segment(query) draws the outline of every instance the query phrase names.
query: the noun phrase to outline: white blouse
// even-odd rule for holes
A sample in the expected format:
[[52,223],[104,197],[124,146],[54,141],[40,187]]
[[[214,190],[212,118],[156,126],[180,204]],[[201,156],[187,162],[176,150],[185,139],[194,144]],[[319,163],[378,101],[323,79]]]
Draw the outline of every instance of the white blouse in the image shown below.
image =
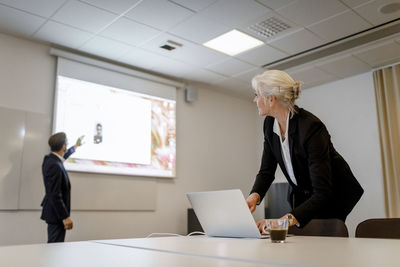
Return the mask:
[[295,185],[297,185],[297,181],[294,175],[293,168],[291,160],[290,152],[288,135],[289,123],[290,112],[289,111],[286,122],[285,140],[283,143],[282,140],[281,133],[278,121],[275,119],[273,127],[273,132],[277,134],[279,138],[281,145],[281,151],[284,164],[287,172],[290,178]]

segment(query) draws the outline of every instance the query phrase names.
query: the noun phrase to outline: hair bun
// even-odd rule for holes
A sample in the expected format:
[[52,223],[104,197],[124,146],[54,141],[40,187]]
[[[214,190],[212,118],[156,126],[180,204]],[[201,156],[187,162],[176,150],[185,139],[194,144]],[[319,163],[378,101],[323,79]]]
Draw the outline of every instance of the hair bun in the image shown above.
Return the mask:
[[292,87],[293,87],[293,95],[294,99],[298,99],[301,92],[301,88],[302,82],[298,81],[294,83]]

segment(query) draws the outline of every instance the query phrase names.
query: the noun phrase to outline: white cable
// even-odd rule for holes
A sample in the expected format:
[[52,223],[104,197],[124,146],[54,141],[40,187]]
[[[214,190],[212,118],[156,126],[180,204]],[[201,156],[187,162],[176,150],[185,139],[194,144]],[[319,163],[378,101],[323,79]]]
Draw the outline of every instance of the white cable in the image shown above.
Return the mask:
[[[164,236],[162,235],[174,236],[178,236],[183,237],[183,235],[172,233],[151,233],[151,234],[145,237],[146,238],[147,238],[157,235]],[[204,235],[206,234],[203,232],[197,231],[193,231],[195,232],[192,232],[185,236],[191,236],[195,234]]]
[[145,237],[146,238],[152,237],[154,235],[164,235],[177,236],[181,236],[183,235],[172,233],[151,233],[151,234]]

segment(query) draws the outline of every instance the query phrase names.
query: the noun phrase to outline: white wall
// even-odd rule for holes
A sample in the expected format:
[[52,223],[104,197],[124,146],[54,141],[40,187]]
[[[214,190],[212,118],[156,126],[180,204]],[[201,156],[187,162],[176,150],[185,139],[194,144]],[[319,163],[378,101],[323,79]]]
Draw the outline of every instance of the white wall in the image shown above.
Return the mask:
[[361,199],[349,216],[346,222],[350,235],[354,236],[356,226],[360,222],[368,218],[385,217],[384,204],[382,169],[380,155],[379,138],[375,97],[372,74],[373,73],[369,72],[360,75],[304,90],[297,104],[313,113],[323,121],[331,134],[333,145],[349,164],[355,176],[365,190],[365,192]]
[[[173,179],[130,177],[132,183],[138,186],[144,182],[154,183],[156,187],[156,209],[152,211],[132,211],[128,212],[106,211],[72,211],[72,218],[75,223],[74,229],[67,233],[66,241],[132,237],[142,237],[154,232],[186,233],[186,209],[190,206],[185,196],[185,192],[192,191],[240,188],[246,196],[252,185],[259,163],[259,154],[255,153],[256,147],[257,126],[256,107],[249,101],[225,95],[210,89],[200,88],[197,102],[189,104],[184,102],[183,90],[178,90],[177,109],[177,178]],[[49,55],[49,46],[17,38],[0,33],[0,79],[2,83],[0,91],[0,106],[15,109],[39,113],[51,118],[53,102],[55,77],[55,58]],[[39,202],[37,211],[0,211],[0,245],[46,242],[46,224],[40,220]],[[95,184],[97,175],[90,174],[71,173],[72,190],[84,180],[90,179]],[[116,184],[127,177],[109,176]],[[42,154],[37,155],[37,164],[41,164]],[[144,202],[149,200],[143,198],[136,201]],[[37,175],[31,179],[42,179]]]

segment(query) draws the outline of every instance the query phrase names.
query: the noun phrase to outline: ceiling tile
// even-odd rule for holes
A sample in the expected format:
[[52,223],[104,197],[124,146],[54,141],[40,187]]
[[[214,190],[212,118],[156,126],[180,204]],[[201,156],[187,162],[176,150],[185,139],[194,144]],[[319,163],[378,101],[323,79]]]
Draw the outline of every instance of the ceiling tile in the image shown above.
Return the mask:
[[81,2],[75,1],[71,1],[62,7],[52,18],[52,20],[65,24],[70,25],[83,30],[96,33],[108,24],[117,17],[115,14],[103,10]]
[[27,36],[29,36],[39,29],[39,27],[46,21],[43,18],[23,12],[16,9],[7,7],[0,4],[0,29],[4,30],[8,32],[11,32]]
[[243,53],[236,55],[235,57],[252,64],[257,66],[261,66],[274,61],[288,56],[288,54],[287,54],[267,45],[263,45],[261,46],[253,49]]
[[80,50],[92,54],[106,58],[112,59],[116,59],[118,58],[129,50],[132,47],[119,42],[113,40],[98,36],[97,36],[87,41],[83,46],[78,49]]
[[366,29],[370,28],[372,25],[357,15],[352,11],[347,11],[340,14],[329,18],[307,27],[310,30],[326,40],[327,41],[331,41],[336,40],[345,36],[359,32]]
[[194,69],[191,68],[189,72],[184,74],[184,78],[189,80],[201,82],[206,83],[213,83],[219,81],[220,81],[226,78],[225,76],[215,73],[214,72],[198,68],[194,68]]
[[[155,37],[143,43],[138,47],[140,47],[151,52],[159,54],[167,57],[171,57],[184,47],[186,47],[193,44],[188,41],[180,38],[167,33],[161,33]],[[175,49],[169,50],[161,48],[161,46],[166,45],[166,44],[175,47]],[[167,41],[171,41],[175,43],[177,44],[172,44]],[[181,47],[178,46],[181,45]]]
[[379,43],[376,45],[367,47],[367,48],[360,51],[354,53],[355,56],[373,67],[377,67],[382,66],[388,64],[394,63],[400,59],[400,44],[393,41],[389,41],[387,42]]
[[184,20],[195,13],[189,10],[171,2],[164,0],[147,0],[143,1],[125,15],[130,18],[141,23],[154,27],[158,29],[166,30],[171,27]]
[[120,18],[100,33],[102,36],[111,38],[132,45],[139,45],[155,37],[160,33],[159,31],[142,24],[135,22],[125,18]]
[[255,0],[258,2],[263,5],[267,7],[275,10],[283,7],[286,6],[291,3],[295,1],[296,0]]
[[232,76],[239,73],[250,70],[254,68],[254,66],[236,59],[232,58],[229,59],[215,64],[213,64],[206,67],[206,68],[212,71],[228,76]]
[[[276,38],[279,38],[279,36],[283,36],[299,28],[292,22],[273,11],[271,11],[260,17],[255,18],[237,28],[239,30],[252,36],[266,43]],[[278,22],[286,24],[284,28],[280,28],[276,33],[271,36],[268,36],[267,29],[276,28],[277,27],[276,23]]]
[[0,3],[6,4],[8,6],[12,7],[38,15],[42,16],[47,18],[54,14],[55,11],[62,6],[62,4],[67,1],[65,0],[33,0],[35,1],[29,0],[0,0]]
[[189,9],[197,12],[205,8],[215,2],[217,1],[215,0],[200,0],[202,1],[196,0],[171,0],[169,1],[174,2],[180,5]]
[[38,32],[34,34],[34,37],[43,40],[53,43],[66,46],[71,48],[75,48],[81,45],[93,35],[90,33],[76,29],[66,25],[51,21],[48,21]]
[[333,80],[337,78],[333,75],[317,68],[312,66],[307,66],[305,67],[298,67],[286,70],[286,71],[295,81],[299,81],[303,82],[303,85],[305,88],[310,86],[318,82],[325,82]]
[[132,47],[127,53],[122,55],[118,60],[118,61],[134,66],[145,69],[150,69],[160,62],[162,62],[163,61],[165,57],[144,50],[140,48]]
[[213,19],[199,15],[194,15],[192,17],[180,24],[179,24],[168,31],[169,32],[186,39],[197,43],[202,44],[218,36],[231,30],[231,28],[213,20]]
[[248,71],[243,72],[236,75],[234,75],[234,78],[238,79],[247,83],[251,84],[251,81],[256,75],[261,74],[265,71],[266,71],[266,69],[258,68],[254,68]]
[[82,1],[90,4],[95,6],[109,11],[118,14],[120,14],[126,11],[133,6],[139,2],[139,0],[115,0],[111,1],[109,0],[80,0]]
[[[187,48],[195,45],[195,44],[186,40],[180,38],[173,35],[167,33],[163,33],[152,39],[140,45],[140,47],[151,52],[152,52],[168,57],[175,58],[177,54],[181,53],[183,49],[184,50],[189,49]],[[176,48],[172,50],[167,50],[160,47],[166,44],[171,45],[171,46],[176,47]],[[173,42],[181,45],[182,46],[175,45],[168,43],[168,41],[172,41]]]
[[287,18],[291,20],[299,25],[306,26],[319,21],[326,18],[342,12],[348,9],[347,7],[340,2],[335,0],[336,1],[328,0],[330,1],[312,0],[299,0],[289,5],[277,10],[278,13]]
[[400,10],[397,10],[396,12],[388,14],[384,14],[379,11],[379,10],[382,6],[395,2],[399,3],[397,2],[399,1],[387,0],[375,0],[377,1],[372,1],[365,4],[357,7],[354,9],[359,15],[363,17],[370,22],[375,25],[378,25],[400,17]]
[[[229,57],[221,53],[212,50],[202,46],[169,34],[161,34],[155,38],[141,45],[142,48],[162,55],[168,57],[200,67],[204,67],[214,63],[222,61],[228,59]],[[182,44],[182,46],[170,51],[159,48],[163,45],[169,40]]]
[[360,73],[364,73],[371,70],[371,66],[360,60],[350,55],[344,55],[346,56],[336,57],[328,61],[323,61],[315,65],[319,68],[323,70],[336,76],[343,78],[355,75]]
[[348,6],[352,8],[353,8],[360,5],[370,1],[372,0],[340,0]]
[[290,54],[295,54],[315,47],[320,45],[324,43],[320,38],[311,32],[303,28],[292,32],[282,36],[280,38],[276,38],[269,42],[268,44],[276,48],[284,51]]
[[199,67],[204,67],[209,65],[223,60],[229,58],[229,57],[221,53],[212,50],[203,46],[194,44],[193,46],[187,47],[187,49],[182,49],[181,52],[176,54],[175,58],[189,63],[193,65],[195,65]]
[[262,5],[254,1],[232,0],[220,0],[215,3],[199,13],[201,14],[214,19],[220,21],[228,26],[234,27],[238,27],[246,22],[255,18],[260,17],[271,10]]

